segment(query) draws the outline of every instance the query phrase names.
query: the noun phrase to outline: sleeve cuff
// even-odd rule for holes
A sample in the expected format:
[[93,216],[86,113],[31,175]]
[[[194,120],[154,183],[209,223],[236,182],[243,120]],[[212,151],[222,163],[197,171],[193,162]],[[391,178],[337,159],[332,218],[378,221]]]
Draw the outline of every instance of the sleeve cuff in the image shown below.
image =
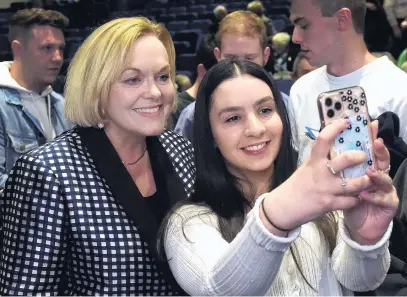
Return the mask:
[[362,245],[352,240],[346,227],[343,219],[341,218],[339,221],[339,234],[343,241],[354,250],[359,257],[364,258],[374,258],[374,259],[378,257],[378,255],[383,255],[386,251],[388,247],[389,243],[389,239],[392,231],[393,223],[392,221],[388,227],[382,238],[374,245]]
[[266,228],[260,218],[259,210],[260,208],[260,204],[267,194],[263,194],[257,199],[255,204],[253,208],[247,217],[248,222],[246,223],[250,224],[250,233],[253,238],[258,245],[263,246],[265,249],[273,251],[285,252],[291,244],[300,234],[301,230],[301,226],[296,228],[289,232],[287,237],[280,237],[275,235]]

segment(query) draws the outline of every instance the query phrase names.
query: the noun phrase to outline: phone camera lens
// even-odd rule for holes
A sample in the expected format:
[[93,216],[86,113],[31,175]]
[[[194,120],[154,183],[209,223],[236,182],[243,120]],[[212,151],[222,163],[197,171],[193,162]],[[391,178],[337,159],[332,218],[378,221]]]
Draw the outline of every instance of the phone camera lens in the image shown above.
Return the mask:
[[329,109],[327,112],[327,116],[330,118],[333,118],[335,113],[333,109]]
[[341,110],[342,106],[343,105],[339,102],[336,102],[334,106],[336,110],[339,110],[337,111]]
[[332,105],[332,103],[333,103],[331,98],[326,98],[325,103],[327,107],[328,105],[328,107]]

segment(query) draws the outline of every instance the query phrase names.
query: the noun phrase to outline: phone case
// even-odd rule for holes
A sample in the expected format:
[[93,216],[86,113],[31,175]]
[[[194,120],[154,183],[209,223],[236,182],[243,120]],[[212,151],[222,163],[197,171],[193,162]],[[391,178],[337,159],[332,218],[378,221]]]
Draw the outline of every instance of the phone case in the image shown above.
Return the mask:
[[335,120],[340,119],[349,119],[351,122],[350,126],[339,135],[336,138],[330,154],[331,159],[343,152],[351,150],[360,150],[366,152],[366,161],[359,165],[348,168],[342,171],[343,177],[347,178],[354,177],[364,176],[368,167],[375,167],[375,161],[372,146],[372,138],[370,124],[370,119],[368,111],[367,102],[364,90],[358,86],[352,87],[336,90],[320,94],[318,98],[318,106],[321,123],[321,128],[325,127]]

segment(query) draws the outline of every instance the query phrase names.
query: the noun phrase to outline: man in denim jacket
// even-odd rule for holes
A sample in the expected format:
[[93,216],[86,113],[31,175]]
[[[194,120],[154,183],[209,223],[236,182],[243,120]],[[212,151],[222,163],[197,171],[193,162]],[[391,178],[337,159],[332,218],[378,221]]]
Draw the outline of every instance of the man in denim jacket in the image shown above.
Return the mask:
[[68,19],[59,12],[36,8],[20,10],[11,18],[9,37],[13,54],[13,62],[0,62],[0,189],[4,187],[10,170],[19,156],[51,140],[71,127],[64,116],[63,98],[52,90],[51,84],[55,82],[63,62],[63,52],[65,44],[62,30],[68,25]]

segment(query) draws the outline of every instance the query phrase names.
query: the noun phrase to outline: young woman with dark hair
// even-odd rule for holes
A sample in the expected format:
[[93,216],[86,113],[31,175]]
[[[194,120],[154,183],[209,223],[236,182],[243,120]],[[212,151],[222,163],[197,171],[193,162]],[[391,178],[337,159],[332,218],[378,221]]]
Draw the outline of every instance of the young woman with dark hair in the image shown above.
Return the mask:
[[[374,288],[382,282],[389,266],[388,238],[391,232],[391,221],[397,209],[398,199],[386,170],[389,166],[389,155],[381,140],[375,139],[374,144],[378,170],[368,170],[363,177],[344,179],[338,172],[365,161],[364,153],[353,151],[328,159],[329,149],[336,136],[350,125],[346,120],[337,121],[324,129],[316,141],[310,158],[296,170],[298,156],[293,148],[289,118],[280,94],[273,80],[262,67],[245,60],[223,60],[209,70],[202,82],[198,92],[194,125],[194,145],[196,161],[196,190],[189,201],[179,204],[164,225],[163,246],[174,276],[183,289],[191,295],[342,295]],[[377,121],[372,124],[372,133],[377,133]]]

